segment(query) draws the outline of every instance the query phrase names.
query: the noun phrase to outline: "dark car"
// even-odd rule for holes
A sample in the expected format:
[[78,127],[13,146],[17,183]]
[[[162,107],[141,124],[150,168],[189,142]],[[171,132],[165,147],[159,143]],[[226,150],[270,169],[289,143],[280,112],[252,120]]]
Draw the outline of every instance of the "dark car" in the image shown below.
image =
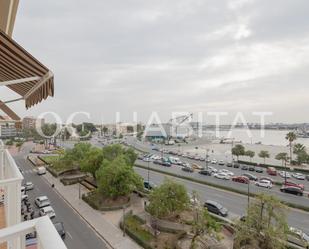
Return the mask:
[[249,173],[245,173],[241,175],[244,176],[248,178],[250,180],[256,181],[259,179],[254,175]]
[[239,168],[241,166],[237,163],[234,163],[233,166],[235,168]]
[[227,163],[226,166],[229,167],[233,167],[233,164],[231,163]]
[[249,166],[248,170],[251,171],[255,171],[255,167],[253,166]]
[[146,181],[144,181],[144,188],[148,190],[151,190],[157,186],[154,184],[154,183]]
[[211,176],[212,175],[212,171],[210,170],[202,170],[198,172],[200,173],[199,174]]
[[65,238],[66,234],[63,223],[61,222],[56,222],[58,223],[54,223],[54,225],[58,233],[61,237],[63,239]]
[[302,196],[303,194],[303,190],[297,187],[289,186],[282,186],[280,189],[281,192],[292,194]]
[[255,172],[259,173],[263,173],[263,169],[259,167],[256,167],[255,170]]
[[159,164],[159,165],[163,162],[160,160],[154,160],[153,164],[154,163],[155,164]]
[[161,164],[162,166],[171,167],[171,163],[167,161],[162,161]]
[[243,170],[248,170],[248,166],[244,165],[240,168]]
[[192,173],[194,170],[190,167],[182,167],[182,170],[186,172]]
[[225,208],[220,204],[214,201],[208,200],[204,203],[204,207],[207,208],[208,211],[215,214],[225,217],[228,215],[228,210]]
[[306,175],[305,179],[306,177],[306,181],[307,179],[309,182],[309,175]]

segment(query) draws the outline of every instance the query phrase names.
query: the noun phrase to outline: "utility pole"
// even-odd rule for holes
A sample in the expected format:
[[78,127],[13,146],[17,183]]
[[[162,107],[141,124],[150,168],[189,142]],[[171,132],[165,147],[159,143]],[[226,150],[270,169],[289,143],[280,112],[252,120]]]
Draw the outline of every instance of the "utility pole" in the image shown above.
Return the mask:
[[125,204],[123,207],[123,237],[125,237]]

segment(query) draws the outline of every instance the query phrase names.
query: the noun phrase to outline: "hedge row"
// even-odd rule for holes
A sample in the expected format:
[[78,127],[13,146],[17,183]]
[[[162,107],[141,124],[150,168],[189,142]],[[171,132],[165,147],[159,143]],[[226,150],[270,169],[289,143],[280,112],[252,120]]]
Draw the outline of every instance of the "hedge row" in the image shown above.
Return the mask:
[[[156,172],[175,177],[194,182],[201,184],[210,186],[216,188],[221,189],[232,192],[247,196],[248,195],[247,191],[244,191],[226,186],[224,186],[217,184],[197,179],[190,177],[180,175],[172,173],[157,169],[151,168],[150,169],[150,170]],[[309,212],[309,207],[293,203],[282,201],[280,201],[284,204],[292,208],[294,208],[299,209],[304,211]],[[135,164],[136,167],[142,168],[148,170],[148,167],[146,167],[142,165]],[[248,194],[252,197],[256,197],[258,195],[253,193],[252,193]]]

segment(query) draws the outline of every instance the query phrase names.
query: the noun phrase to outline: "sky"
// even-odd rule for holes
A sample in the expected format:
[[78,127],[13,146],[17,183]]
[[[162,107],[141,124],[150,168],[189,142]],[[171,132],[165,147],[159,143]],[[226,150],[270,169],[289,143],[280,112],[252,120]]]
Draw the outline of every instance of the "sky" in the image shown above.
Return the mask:
[[[37,116],[45,112],[55,112],[65,122],[73,112],[88,112],[92,122],[115,122],[116,112],[120,112],[120,120],[130,122],[133,118],[133,112],[137,112],[137,119],[146,123],[152,112],[156,111],[162,121],[167,121],[174,112],[183,112],[202,113],[207,122],[211,123],[215,120],[208,112],[228,112],[222,119],[225,123],[232,122],[237,112],[242,112],[248,122],[260,121],[251,112],[272,112],[271,116],[267,117],[266,122],[307,122],[309,114],[309,69],[309,0],[157,0],[153,1],[137,0],[94,0],[88,1],[74,0],[52,1],[27,0],[20,2],[13,38],[55,73],[55,96],[26,111],[23,102],[10,105],[20,116],[31,115]],[[4,100],[15,96],[9,90],[2,90],[0,96]],[[86,121],[87,117],[79,114],[76,119]],[[50,114],[45,117],[52,119]]]

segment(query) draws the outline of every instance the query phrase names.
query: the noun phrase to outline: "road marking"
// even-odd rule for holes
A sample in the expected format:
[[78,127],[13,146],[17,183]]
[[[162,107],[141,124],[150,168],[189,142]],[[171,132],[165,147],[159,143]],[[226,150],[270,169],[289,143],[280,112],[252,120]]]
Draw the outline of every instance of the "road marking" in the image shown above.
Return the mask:
[[71,232],[66,231],[66,232],[71,239],[73,240],[73,238],[71,234],[69,233]]

